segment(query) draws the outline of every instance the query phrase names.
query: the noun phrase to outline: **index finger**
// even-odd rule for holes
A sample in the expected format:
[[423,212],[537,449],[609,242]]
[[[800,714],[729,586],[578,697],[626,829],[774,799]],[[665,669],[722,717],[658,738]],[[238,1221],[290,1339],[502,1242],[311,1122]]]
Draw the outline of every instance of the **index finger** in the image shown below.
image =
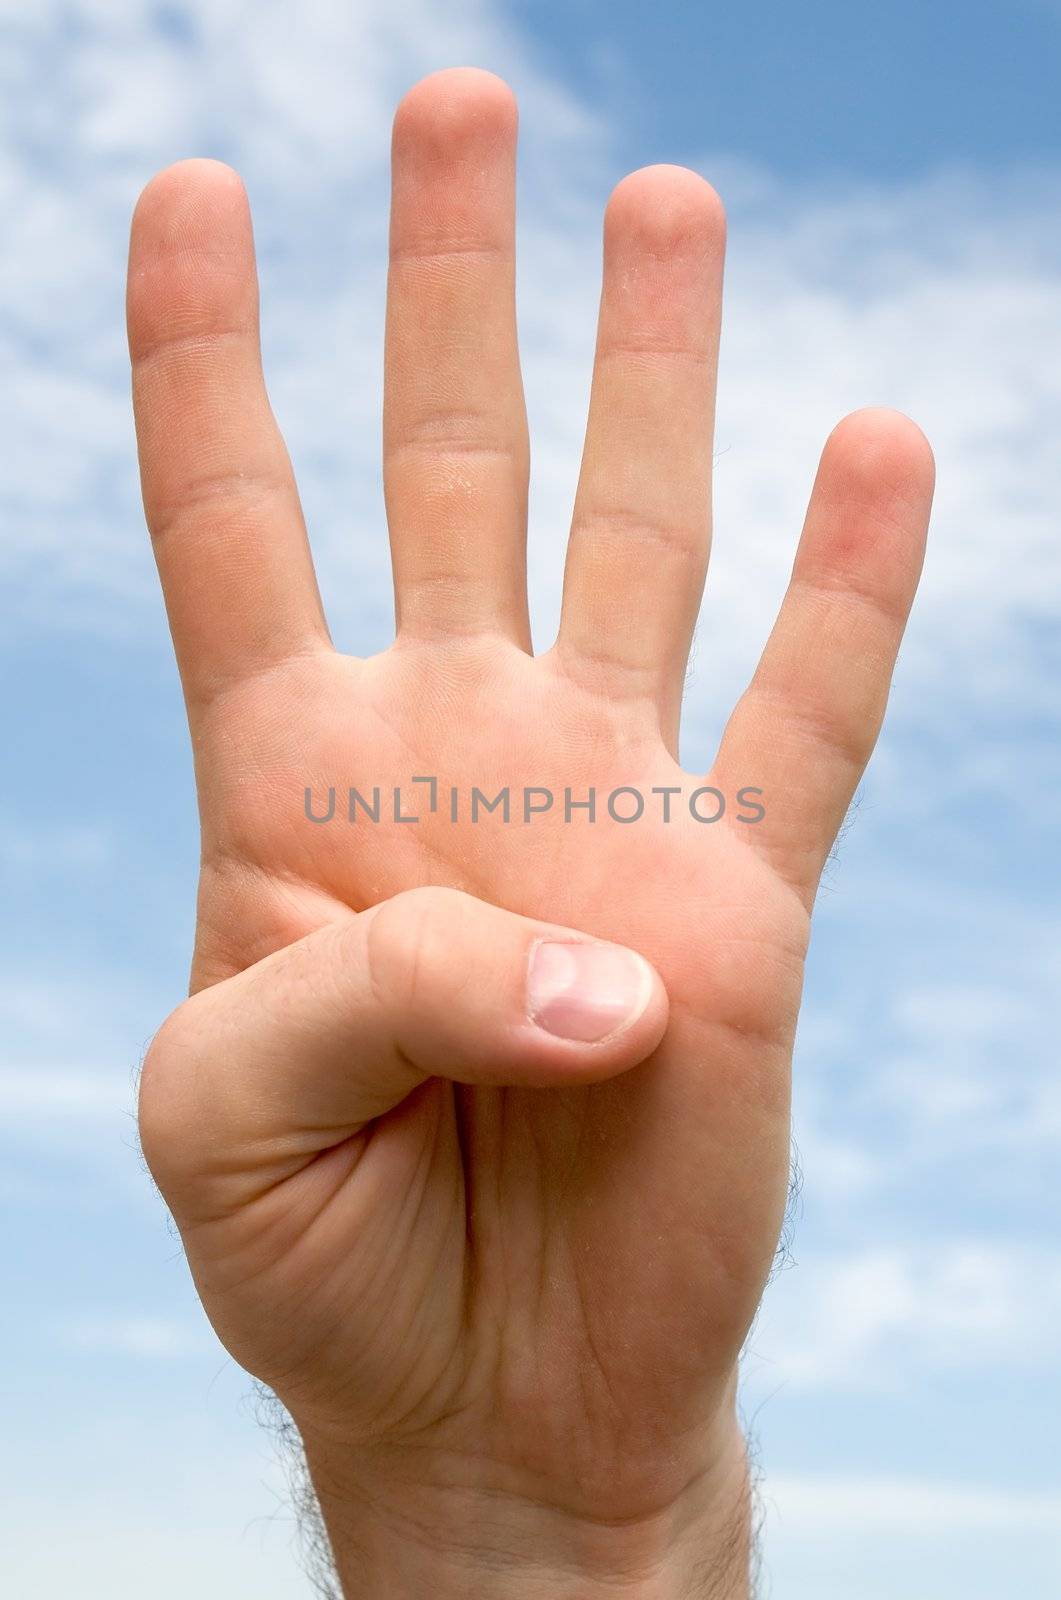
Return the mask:
[[837,426],[825,447],[787,593],[751,685],[735,708],[725,732],[715,769],[723,784],[761,788],[766,816],[743,831],[809,903],[813,899],[822,869],[875,744],[882,723],[898,650],[915,594],[923,560],[934,481],[933,455],[920,429],[900,413],[872,409],[853,414]]

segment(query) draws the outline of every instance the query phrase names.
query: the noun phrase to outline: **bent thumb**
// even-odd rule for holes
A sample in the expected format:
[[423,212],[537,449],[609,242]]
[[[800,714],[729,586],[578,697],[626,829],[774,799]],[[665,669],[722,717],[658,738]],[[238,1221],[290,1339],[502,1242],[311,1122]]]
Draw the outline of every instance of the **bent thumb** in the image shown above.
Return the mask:
[[141,1086],[140,1121],[144,1154],[164,1193],[184,1179],[269,1168],[274,1182],[390,1110],[429,1077],[473,1085],[567,1086],[611,1077],[643,1060],[659,1044],[667,1024],[667,999],[660,978],[646,960],[630,950],[497,908],[456,890],[415,889],[318,931],[183,1003],[164,1024],[147,1055]]

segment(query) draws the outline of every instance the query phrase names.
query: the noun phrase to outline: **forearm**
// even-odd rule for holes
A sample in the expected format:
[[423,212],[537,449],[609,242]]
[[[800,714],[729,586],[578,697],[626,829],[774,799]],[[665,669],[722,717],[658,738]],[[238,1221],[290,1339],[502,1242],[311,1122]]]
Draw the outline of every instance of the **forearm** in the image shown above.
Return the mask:
[[348,1454],[308,1442],[307,1457],[345,1600],[419,1600],[426,1594],[437,1600],[616,1600],[748,1600],[750,1592],[751,1500],[744,1445],[734,1427],[732,1448],[664,1510],[622,1520],[576,1516],[528,1494],[456,1484],[424,1486],[371,1471],[356,1471]]

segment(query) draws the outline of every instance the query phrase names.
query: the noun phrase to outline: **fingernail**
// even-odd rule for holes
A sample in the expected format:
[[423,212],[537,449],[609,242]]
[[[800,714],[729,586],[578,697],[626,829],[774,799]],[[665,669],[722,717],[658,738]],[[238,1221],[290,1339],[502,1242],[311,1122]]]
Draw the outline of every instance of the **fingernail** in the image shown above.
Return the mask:
[[598,1042],[633,1022],[646,1008],[653,990],[652,968],[638,955],[619,946],[602,943],[566,943],[542,941],[532,951],[528,976],[528,1008],[531,1019],[544,1030],[567,1040],[588,1043]]

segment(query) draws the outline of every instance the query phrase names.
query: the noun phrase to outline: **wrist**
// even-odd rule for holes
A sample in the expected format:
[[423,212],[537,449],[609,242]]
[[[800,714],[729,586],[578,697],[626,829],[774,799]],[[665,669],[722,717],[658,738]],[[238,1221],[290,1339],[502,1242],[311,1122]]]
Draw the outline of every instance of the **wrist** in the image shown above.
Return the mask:
[[306,1439],[307,1460],[345,1600],[398,1600],[430,1594],[436,1600],[604,1600],[747,1600],[750,1592],[750,1492],[744,1443],[734,1422],[725,1452],[664,1506],[621,1517],[575,1513],[551,1503],[547,1494],[468,1482],[466,1473],[441,1471],[434,1460],[429,1482],[392,1458],[384,1462],[376,1451],[358,1454]]

